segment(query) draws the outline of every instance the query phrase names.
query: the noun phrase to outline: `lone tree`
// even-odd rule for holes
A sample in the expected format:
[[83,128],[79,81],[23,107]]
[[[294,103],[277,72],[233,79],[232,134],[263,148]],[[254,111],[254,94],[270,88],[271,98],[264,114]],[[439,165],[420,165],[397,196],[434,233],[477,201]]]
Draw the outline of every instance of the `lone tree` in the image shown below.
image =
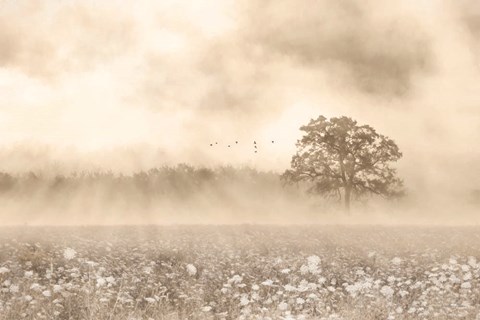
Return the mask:
[[320,115],[316,120],[312,119],[307,125],[300,128],[305,134],[302,139],[297,141],[297,152],[291,159],[291,169],[285,171],[281,178],[289,182],[309,181],[313,184],[309,191],[327,196],[337,195],[340,200],[343,192],[344,205],[347,212],[349,211],[352,194],[358,197],[367,194],[373,194],[385,197],[394,197],[402,194],[402,182],[396,175],[396,170],[388,165],[401,158],[402,154],[393,140],[376,132],[373,128],[367,125],[359,126],[355,120],[345,116],[341,117],[328,119]]

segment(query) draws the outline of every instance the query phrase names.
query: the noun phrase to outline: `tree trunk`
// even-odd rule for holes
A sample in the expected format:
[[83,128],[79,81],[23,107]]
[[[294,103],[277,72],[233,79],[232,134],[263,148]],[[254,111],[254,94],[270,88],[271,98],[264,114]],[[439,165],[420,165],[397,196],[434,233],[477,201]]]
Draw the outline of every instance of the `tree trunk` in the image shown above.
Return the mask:
[[345,211],[346,213],[350,213],[350,207],[351,191],[351,187],[347,186],[345,188],[345,198],[344,196]]

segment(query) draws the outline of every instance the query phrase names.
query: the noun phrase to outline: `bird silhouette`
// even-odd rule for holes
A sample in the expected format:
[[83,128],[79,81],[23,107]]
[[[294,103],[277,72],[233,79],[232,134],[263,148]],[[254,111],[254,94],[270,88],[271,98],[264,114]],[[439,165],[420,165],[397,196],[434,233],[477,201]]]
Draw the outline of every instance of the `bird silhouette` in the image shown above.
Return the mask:
[[272,142],[273,143],[274,143],[273,139]]
[[254,148],[257,149],[257,146],[255,144]]
[[227,146],[230,148],[230,145]]
[[218,142],[215,142],[215,144],[218,144]]
[[256,141],[254,141],[254,144],[256,144]]
[[238,141],[235,141],[236,144],[238,144]]
[[255,150],[255,153],[257,153],[257,150]]
[[210,146],[213,146],[213,144],[210,144]]

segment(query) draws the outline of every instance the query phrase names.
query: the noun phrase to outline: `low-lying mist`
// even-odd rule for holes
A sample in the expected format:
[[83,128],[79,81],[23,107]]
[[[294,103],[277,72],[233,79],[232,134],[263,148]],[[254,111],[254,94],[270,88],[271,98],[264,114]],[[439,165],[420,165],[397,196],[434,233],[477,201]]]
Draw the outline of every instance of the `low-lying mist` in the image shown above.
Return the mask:
[[137,224],[221,224],[244,223],[279,224],[453,224],[457,225],[478,223],[479,219],[474,212],[480,208],[479,193],[472,191],[457,201],[432,201],[417,194],[407,193],[404,198],[390,201],[373,197],[354,200],[352,211],[348,214],[343,212],[341,201],[336,198],[324,198],[308,192],[308,184],[286,184],[281,178],[281,172],[263,171],[247,166],[235,166],[201,167],[184,164],[163,166],[129,174],[104,170],[63,172],[47,171],[35,171],[16,173],[0,172],[0,225],[84,225]]

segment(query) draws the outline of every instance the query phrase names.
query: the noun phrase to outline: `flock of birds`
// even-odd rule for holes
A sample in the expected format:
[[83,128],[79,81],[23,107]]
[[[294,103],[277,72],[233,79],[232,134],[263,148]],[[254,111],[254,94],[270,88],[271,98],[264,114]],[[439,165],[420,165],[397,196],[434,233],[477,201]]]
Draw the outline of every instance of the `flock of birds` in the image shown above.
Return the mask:
[[[258,146],[256,141],[253,141],[254,153],[258,153],[258,149],[257,145]],[[210,143],[210,147],[213,147],[214,145],[218,145],[218,142],[214,142],[216,143]],[[239,143],[239,141],[235,141],[235,145],[238,145]],[[230,144],[228,144],[227,147],[230,148],[233,146]],[[274,144],[275,142],[276,141],[272,140],[271,143]]]

